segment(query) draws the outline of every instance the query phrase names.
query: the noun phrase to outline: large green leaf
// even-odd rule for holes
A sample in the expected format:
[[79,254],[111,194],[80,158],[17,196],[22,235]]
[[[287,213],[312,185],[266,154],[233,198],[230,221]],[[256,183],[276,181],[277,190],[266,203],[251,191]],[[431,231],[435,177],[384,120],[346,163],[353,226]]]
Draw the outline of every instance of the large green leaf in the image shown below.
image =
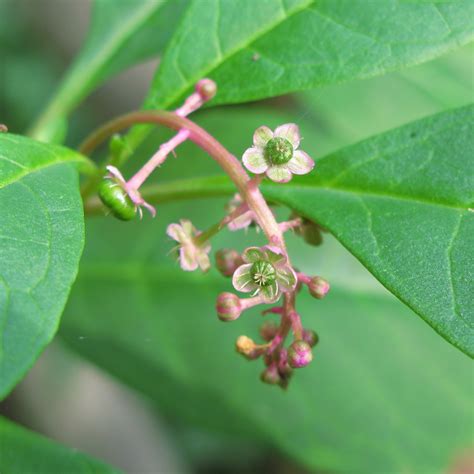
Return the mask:
[[473,118],[474,106],[468,106],[424,119],[367,140],[322,159],[313,173],[283,186],[266,187],[268,197],[289,206],[324,225],[391,291],[409,306],[445,338],[470,356],[474,356],[474,207]]
[[194,0],[190,4],[180,25],[168,46],[145,104],[149,108],[163,108],[175,104],[185,96],[201,77],[212,77],[217,83],[220,90],[213,103],[234,103],[259,99],[298,90],[381,74],[396,69],[423,62],[469,41],[474,37],[474,3],[470,1],[439,2],[435,1],[407,2],[392,0],[262,0],[242,0],[235,2],[224,0]]
[[133,65],[158,54],[168,40],[188,0],[94,0],[91,25],[86,42],[49,106],[41,117],[32,133],[37,138],[49,141],[57,134],[65,117],[85,97],[95,88],[111,76]]
[[[381,282],[450,342],[469,355],[474,356],[473,318],[474,314],[474,259],[472,249],[474,245],[474,170],[472,155],[474,147],[472,135],[473,107],[469,106],[436,115],[374,137],[317,161],[315,171],[307,176],[294,179],[285,185],[263,185],[264,194],[275,202],[287,205],[328,228]],[[152,187],[146,198],[162,202],[172,199],[231,194],[234,188],[226,178],[192,178]],[[310,153],[317,149],[317,127],[309,128],[303,123],[304,148]],[[251,135],[251,126],[258,124],[248,116],[247,137]],[[233,150],[240,137],[226,140]],[[187,167],[196,174],[202,165],[196,162],[196,168]],[[269,114],[268,125],[274,125],[276,119]],[[235,125],[228,123],[229,130],[233,131]]]
[[73,163],[85,163],[85,158],[65,148],[46,145],[23,137],[9,134],[0,134],[0,203],[1,215],[0,250],[0,398],[4,397],[14,385],[25,373],[45,346],[55,334],[62,311],[77,271],[84,240],[83,210],[78,185],[78,175]]
[[0,416],[0,473],[5,474],[101,474],[119,473],[119,471],[72,449],[66,448],[27,430],[19,426]]
[[[215,316],[214,302],[219,291],[231,289],[231,283],[216,275],[188,274],[161,264],[162,255],[173,243],[166,244],[162,236],[164,222],[134,226],[133,232],[121,224],[95,220],[88,228],[90,239],[80,274],[62,324],[61,334],[74,349],[150,397],[168,412],[209,429],[232,432],[272,444],[311,467],[346,472],[442,472],[470,441],[473,418],[472,406],[471,361],[439,338],[396,299],[368,280],[368,274],[344,252],[343,256],[330,239],[326,239],[324,251],[303,250],[290,239],[290,251],[302,271],[321,272],[333,283],[333,291],[322,304],[301,293],[298,304],[305,325],[316,329],[322,337],[312,365],[296,374],[287,393],[259,383],[260,362],[247,362],[234,352],[233,345],[237,335],[246,334],[258,340],[257,329],[263,319],[254,310],[234,323],[222,324]],[[161,210],[161,219],[179,210],[177,204]],[[257,239],[252,233],[239,241],[239,248]],[[199,214],[188,210],[186,216]],[[210,206],[206,213],[215,213]]]

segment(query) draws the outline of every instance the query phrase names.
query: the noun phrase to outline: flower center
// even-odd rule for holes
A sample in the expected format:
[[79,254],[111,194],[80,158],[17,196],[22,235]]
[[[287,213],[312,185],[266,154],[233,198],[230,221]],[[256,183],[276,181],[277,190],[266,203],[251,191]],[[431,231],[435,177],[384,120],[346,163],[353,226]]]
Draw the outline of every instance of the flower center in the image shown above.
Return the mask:
[[254,282],[259,286],[269,286],[275,281],[276,277],[276,273],[274,267],[270,263],[263,261],[259,261],[252,264],[250,271],[250,273]]
[[286,164],[292,158],[293,154],[293,147],[291,143],[286,139],[281,137],[275,137],[268,141],[265,147],[264,153],[266,160],[275,165],[279,165]]

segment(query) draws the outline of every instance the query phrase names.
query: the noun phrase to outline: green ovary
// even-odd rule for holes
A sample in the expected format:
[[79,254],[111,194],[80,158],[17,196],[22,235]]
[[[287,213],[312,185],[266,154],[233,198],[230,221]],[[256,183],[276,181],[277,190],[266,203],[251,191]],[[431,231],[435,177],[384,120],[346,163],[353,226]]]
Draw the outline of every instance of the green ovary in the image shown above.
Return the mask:
[[280,165],[285,164],[290,161],[293,155],[293,147],[291,143],[286,139],[281,137],[276,137],[269,140],[266,145],[264,151],[265,159],[270,163],[274,165]]
[[265,287],[271,285],[275,281],[276,277],[276,273],[274,267],[269,263],[264,261],[260,261],[254,263],[251,268],[250,272],[252,279],[257,286]]

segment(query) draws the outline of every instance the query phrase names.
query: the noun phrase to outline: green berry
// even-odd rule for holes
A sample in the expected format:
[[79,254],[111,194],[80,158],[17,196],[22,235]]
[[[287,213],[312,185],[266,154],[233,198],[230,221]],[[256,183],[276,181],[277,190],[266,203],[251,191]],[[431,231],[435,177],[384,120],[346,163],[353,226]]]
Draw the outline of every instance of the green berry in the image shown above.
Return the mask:
[[135,206],[123,188],[115,181],[109,178],[104,178],[99,185],[98,193],[101,200],[105,206],[109,208],[114,216],[121,220],[127,221],[135,218],[136,210]]
[[264,154],[267,161],[274,165],[280,165],[288,163],[293,156],[293,147],[291,143],[286,139],[281,137],[275,137],[268,141],[265,147]]

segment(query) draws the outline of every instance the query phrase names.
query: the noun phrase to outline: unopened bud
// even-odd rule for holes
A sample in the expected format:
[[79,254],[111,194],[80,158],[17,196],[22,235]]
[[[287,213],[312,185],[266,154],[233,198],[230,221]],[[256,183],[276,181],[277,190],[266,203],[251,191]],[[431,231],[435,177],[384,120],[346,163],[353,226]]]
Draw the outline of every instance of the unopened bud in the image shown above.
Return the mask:
[[320,277],[317,276],[312,278],[308,284],[309,291],[311,295],[315,298],[320,299],[324,298],[330,289],[330,285],[327,281]]
[[249,359],[253,359],[257,358],[259,354],[257,353],[256,349],[256,345],[253,340],[246,336],[242,335],[243,336],[239,336],[236,342],[236,350],[247,358]]
[[260,328],[260,334],[264,341],[271,341],[275,336],[276,335],[278,330],[278,326],[275,322],[271,320],[268,320],[264,322]]
[[[295,228],[295,233],[303,238],[306,243],[313,246],[320,246],[323,240],[322,232],[322,228],[316,223],[308,219],[301,217],[302,221],[300,225]],[[299,217],[294,212],[291,216],[293,218]]]
[[306,329],[304,330],[303,331],[303,340],[308,343],[311,347],[314,347],[319,341],[319,337],[317,333],[315,331]]
[[215,256],[216,266],[222,275],[228,277],[232,276],[235,271],[243,262],[240,254],[236,250],[230,249],[221,249],[216,252]]
[[299,340],[292,343],[288,350],[288,361],[290,366],[294,368],[300,368],[304,367],[309,364],[312,360],[313,356],[312,355],[311,346],[306,342],[302,340]]
[[262,372],[260,377],[263,382],[268,384],[275,385],[280,383],[281,382],[281,378],[277,368],[276,364],[272,364],[268,367]]
[[197,83],[195,88],[196,92],[200,95],[203,101],[208,101],[212,99],[216,94],[217,90],[217,86],[215,82],[210,79],[206,78],[201,80]]
[[225,292],[219,295],[217,299],[216,308],[219,319],[226,322],[236,320],[240,315],[242,311],[241,303],[239,297],[233,293]]

